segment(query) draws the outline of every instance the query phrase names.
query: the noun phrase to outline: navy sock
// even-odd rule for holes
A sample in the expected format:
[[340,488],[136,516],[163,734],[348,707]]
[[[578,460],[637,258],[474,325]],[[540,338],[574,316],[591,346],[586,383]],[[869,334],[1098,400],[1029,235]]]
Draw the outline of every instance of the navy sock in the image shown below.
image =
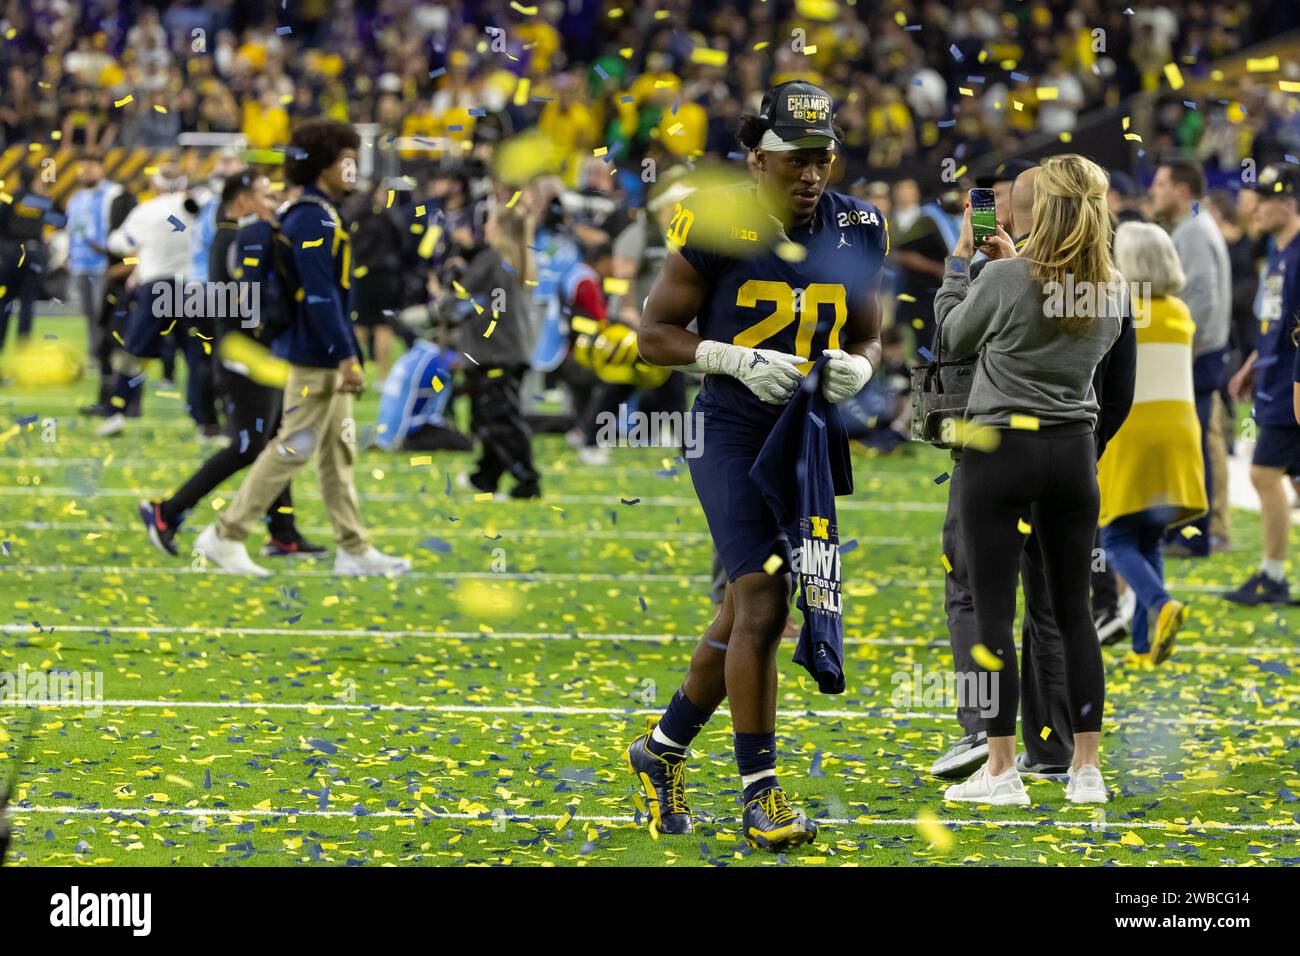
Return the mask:
[[[658,724],[661,733],[684,748],[688,747],[712,715],[712,711],[707,711],[696,706],[685,694],[683,690],[678,688]],[[660,756],[668,752],[679,752],[675,748],[657,741],[651,736],[646,745],[650,752]]]
[[110,405],[113,413],[124,413],[134,397],[143,386],[145,375],[141,370],[134,375],[130,375],[125,372],[118,372],[118,378],[114,384],[113,397],[116,401],[111,401]]
[[[775,772],[777,753],[775,732],[761,733],[738,733],[734,735],[734,743],[737,766],[742,777],[748,776],[770,770]],[[749,802],[761,791],[778,784],[774,773],[763,777],[746,786],[743,797],[744,802]]]

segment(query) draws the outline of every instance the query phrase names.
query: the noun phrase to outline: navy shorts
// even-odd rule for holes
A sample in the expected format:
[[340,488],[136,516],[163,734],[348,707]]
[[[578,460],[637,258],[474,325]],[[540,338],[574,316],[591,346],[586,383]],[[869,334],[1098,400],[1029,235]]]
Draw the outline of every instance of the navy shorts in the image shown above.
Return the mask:
[[720,556],[729,582],[743,575],[766,571],[765,565],[774,553],[782,559],[781,574],[790,571],[790,551],[788,543],[758,486],[748,474],[770,432],[770,422],[746,423],[711,415],[700,409],[698,401],[691,414],[702,414],[701,456],[687,459],[693,483],[705,514],[714,544]]
[[[136,288],[132,294],[128,309],[123,348],[127,353],[138,358],[159,358],[162,354],[164,332],[174,337],[178,345],[184,333],[185,321],[154,317],[154,305],[153,282],[147,282]],[[169,288],[166,294],[170,295],[170,282],[163,282]]]
[[1300,426],[1272,425],[1261,425],[1259,434],[1252,458],[1252,464],[1256,466],[1282,469],[1291,476],[1300,476]]

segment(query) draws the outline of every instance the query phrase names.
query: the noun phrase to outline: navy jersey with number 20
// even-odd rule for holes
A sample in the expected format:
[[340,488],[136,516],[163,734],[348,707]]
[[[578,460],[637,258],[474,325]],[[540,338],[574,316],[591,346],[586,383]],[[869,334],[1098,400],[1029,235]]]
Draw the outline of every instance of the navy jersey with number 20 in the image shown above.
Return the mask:
[[[809,223],[788,231],[761,206],[756,185],[748,184],[698,192],[676,208],[667,234],[670,243],[708,283],[710,291],[698,317],[698,334],[704,339],[798,355],[810,361],[800,369],[806,373],[825,348],[843,348],[842,332],[851,308],[874,295],[889,243],[886,219],[875,206],[829,190],[823,193]],[[699,395],[696,406],[708,416],[763,423],[768,428],[784,407],[761,402],[744,384],[728,376],[709,375]],[[702,215],[721,220],[704,224],[696,219]]]

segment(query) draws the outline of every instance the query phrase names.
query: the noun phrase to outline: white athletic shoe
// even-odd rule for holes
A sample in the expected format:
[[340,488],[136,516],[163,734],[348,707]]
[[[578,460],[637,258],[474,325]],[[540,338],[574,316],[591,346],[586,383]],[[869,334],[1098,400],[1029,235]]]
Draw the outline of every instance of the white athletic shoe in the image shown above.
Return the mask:
[[408,559],[386,555],[372,546],[362,555],[352,555],[341,548],[337,550],[333,574],[347,576],[366,576],[370,575],[399,576],[408,573],[411,569],[411,563]]
[[196,541],[194,547],[206,561],[223,571],[228,573],[263,577],[271,575],[271,571],[254,563],[248,554],[244,543],[222,538],[215,523],[205,528]]
[[610,464],[610,454],[607,448],[599,446],[583,446],[578,449],[578,458],[584,465],[600,467]]
[[124,414],[120,413],[116,413],[106,417],[97,428],[95,433],[100,437],[111,437],[119,435],[124,431],[126,424],[126,419]]
[[949,801],[984,804],[1028,806],[1030,801],[1018,771],[1014,765],[996,777],[990,774],[986,763],[966,781],[947,787],[944,798]]
[[1108,802],[1108,793],[1102,774],[1098,767],[1091,765],[1085,765],[1070,773],[1066,789],[1067,801],[1078,804],[1101,804]]

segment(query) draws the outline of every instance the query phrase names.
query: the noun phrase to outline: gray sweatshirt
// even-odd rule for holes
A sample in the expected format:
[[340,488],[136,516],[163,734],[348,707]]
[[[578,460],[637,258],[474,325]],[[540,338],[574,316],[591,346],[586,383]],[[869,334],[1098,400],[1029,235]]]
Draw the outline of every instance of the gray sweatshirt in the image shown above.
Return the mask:
[[1196,325],[1193,341],[1193,355],[1197,357],[1224,348],[1228,343],[1231,321],[1232,279],[1230,259],[1225,240],[1203,203],[1199,212],[1189,212],[1172,230],[1171,237],[1186,278],[1186,285],[1177,295],[1187,306]]
[[1081,333],[1073,336],[1061,330],[1058,319],[1048,314],[1042,289],[1030,276],[1030,264],[1021,258],[988,262],[975,283],[970,282],[965,259],[950,257],[945,260],[945,277],[935,299],[936,320],[940,323],[942,358],[951,361],[978,355],[968,406],[968,418],[979,424],[1007,427],[1013,414],[1034,417],[1044,426],[1084,420],[1095,427],[1099,407],[1093,387],[1094,370],[1120,334],[1124,306],[1122,295],[1109,295],[1103,315]]

